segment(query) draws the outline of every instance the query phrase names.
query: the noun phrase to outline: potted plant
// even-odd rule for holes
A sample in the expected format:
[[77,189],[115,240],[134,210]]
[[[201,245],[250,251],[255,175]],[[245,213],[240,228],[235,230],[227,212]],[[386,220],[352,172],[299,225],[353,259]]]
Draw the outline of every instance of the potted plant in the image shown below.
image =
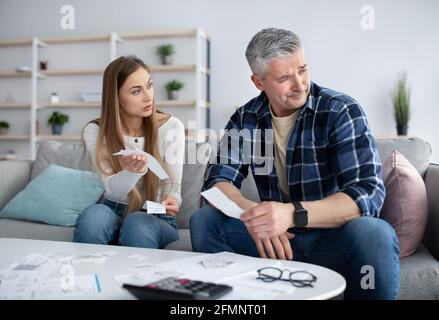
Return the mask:
[[54,111],[47,122],[52,125],[52,134],[55,135],[61,135],[63,125],[69,121],[69,116],[65,114],[58,112]]
[[173,80],[169,82],[168,82],[165,87],[168,93],[168,99],[171,100],[177,100],[178,98],[178,91],[182,89],[184,86],[185,85],[181,82],[177,80]]
[[0,121],[0,135],[6,135],[8,132],[9,126],[10,126],[8,122],[4,121]]
[[408,123],[410,119],[411,114],[410,109],[410,99],[411,91],[407,84],[406,74],[405,73],[398,79],[397,84],[392,97],[394,110],[394,114],[397,126],[397,135],[407,135],[408,127]]
[[172,56],[175,52],[175,49],[173,45],[171,44],[166,44],[162,45],[157,48],[157,52],[161,59],[161,63],[164,65],[168,65],[172,63]]

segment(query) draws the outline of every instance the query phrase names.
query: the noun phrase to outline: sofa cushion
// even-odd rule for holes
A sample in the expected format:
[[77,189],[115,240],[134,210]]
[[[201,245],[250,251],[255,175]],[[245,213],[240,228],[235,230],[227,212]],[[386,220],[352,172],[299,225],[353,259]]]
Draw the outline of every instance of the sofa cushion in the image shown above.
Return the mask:
[[190,237],[190,233],[189,229],[181,229],[177,232],[179,232],[179,240],[172,242],[165,247],[165,249],[169,250],[188,251],[192,251],[192,249]]
[[71,242],[73,238],[73,227],[67,227],[55,226],[41,223],[19,220],[4,218],[0,220],[0,238],[13,238],[34,239],[41,240],[62,241]]
[[401,153],[394,151],[385,161],[383,167],[383,178],[387,193],[384,202],[383,207],[380,214],[381,218],[387,221],[392,225],[396,232],[400,243],[400,257],[408,256],[414,253],[418,248],[422,240],[426,224],[428,213],[427,195],[424,181],[417,171]]
[[27,185],[25,189],[16,195],[3,209],[0,214],[1,217],[5,217],[46,223],[51,225],[68,226],[74,225],[79,214],[88,206],[96,202],[104,192],[104,188],[100,179],[96,174],[90,172],[77,170],[63,167],[52,164]]
[[378,148],[381,160],[383,162],[387,159],[394,150],[397,150],[415,167],[422,177],[424,177],[426,171],[430,160],[431,154],[432,149],[429,143],[422,139],[417,138],[413,138],[397,137],[399,138],[387,139],[377,139],[377,148]]
[[0,172],[0,210],[19,192],[25,188],[30,179],[31,169],[32,165],[30,161],[1,161]]
[[32,167],[31,175],[31,179],[33,179],[51,164],[55,164],[63,167],[87,171],[91,171],[91,161],[88,155],[83,155],[83,148],[82,144],[68,144],[55,141],[42,141],[39,146],[36,158]]
[[181,189],[182,203],[179,214],[177,216],[177,223],[180,228],[189,228],[189,219],[191,215],[200,208],[201,200],[201,195],[200,195],[204,180],[204,177],[206,169],[206,165],[202,164],[184,164],[182,182]]
[[425,179],[425,183],[427,191],[427,195],[429,207],[429,214],[425,233],[423,243],[427,246],[429,250],[435,258],[439,260],[439,203],[438,194],[437,190],[439,190],[439,164],[430,164],[426,173]]
[[439,300],[439,263],[429,252],[422,244],[415,254],[400,260],[400,287],[398,299],[408,299],[413,300],[424,299]]

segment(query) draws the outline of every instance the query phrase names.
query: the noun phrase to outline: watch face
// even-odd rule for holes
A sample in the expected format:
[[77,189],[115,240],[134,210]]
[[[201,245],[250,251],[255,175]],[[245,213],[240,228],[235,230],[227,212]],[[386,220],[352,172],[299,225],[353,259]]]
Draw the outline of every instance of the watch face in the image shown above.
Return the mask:
[[308,223],[307,211],[305,210],[297,210],[295,214],[295,225],[299,227],[303,227],[307,225]]

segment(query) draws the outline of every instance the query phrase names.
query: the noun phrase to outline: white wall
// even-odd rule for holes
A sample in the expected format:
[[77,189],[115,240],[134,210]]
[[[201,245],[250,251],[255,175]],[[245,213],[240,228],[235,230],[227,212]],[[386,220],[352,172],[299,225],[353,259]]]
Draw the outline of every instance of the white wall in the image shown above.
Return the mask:
[[[193,0],[141,1],[97,0],[93,1],[77,0],[61,1],[1,0],[0,5],[0,40],[41,36],[99,34],[114,31],[125,32],[157,31],[202,28],[211,36],[212,46],[211,116],[213,129],[218,129],[224,126],[235,107],[244,103],[258,93],[249,80],[250,74],[244,55],[245,48],[251,37],[260,29],[271,26],[290,29],[300,35],[306,47],[312,79],[321,85],[345,92],[359,101],[367,114],[372,130],[376,137],[394,136],[396,132],[391,108],[390,93],[394,85],[398,71],[406,70],[412,90],[413,117],[409,126],[409,135],[419,136],[429,141],[433,148],[433,160],[439,163],[439,151],[438,126],[439,114],[436,96],[439,85],[439,65],[435,60],[439,55],[439,2],[434,0],[411,1],[407,0],[366,1],[350,0],[327,1],[323,0],[274,0],[270,1],[252,0]],[[60,7],[65,4],[74,5],[76,12],[76,29],[67,31],[60,29]],[[362,30],[360,23],[362,17],[360,10],[363,5],[371,5],[375,7],[376,21],[376,30]]]

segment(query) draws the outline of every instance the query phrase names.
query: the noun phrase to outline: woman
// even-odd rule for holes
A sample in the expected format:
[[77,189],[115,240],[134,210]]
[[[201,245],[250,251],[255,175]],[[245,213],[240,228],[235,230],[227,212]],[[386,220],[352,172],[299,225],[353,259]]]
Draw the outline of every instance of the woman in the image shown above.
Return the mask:
[[[149,69],[142,60],[132,56],[118,58],[108,65],[104,73],[103,84],[101,117],[87,124],[83,132],[84,143],[97,172],[101,175],[105,190],[103,203],[91,205],[80,214],[76,222],[73,242],[79,242],[105,244],[118,244],[126,246],[153,248],[163,248],[171,242],[178,240],[178,233],[175,217],[179,211],[181,200],[180,192],[185,141],[183,124],[180,120],[156,110],[154,102],[154,90]],[[112,155],[122,149],[139,149],[147,152],[160,162],[170,177],[162,182],[148,168],[147,158],[141,155],[118,156]],[[165,205],[166,213],[161,215],[148,214],[141,210],[146,200],[160,202]]]

